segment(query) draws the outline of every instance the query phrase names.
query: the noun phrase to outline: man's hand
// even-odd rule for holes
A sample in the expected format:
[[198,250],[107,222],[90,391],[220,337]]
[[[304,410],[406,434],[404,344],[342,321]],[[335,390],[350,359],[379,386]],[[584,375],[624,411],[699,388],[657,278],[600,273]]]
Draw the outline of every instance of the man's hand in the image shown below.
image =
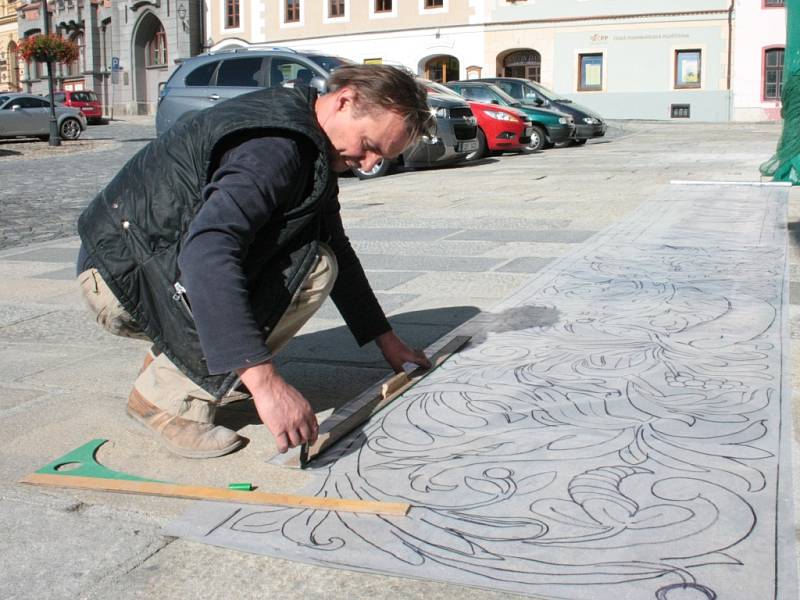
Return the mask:
[[410,348],[392,329],[378,337],[375,341],[386,360],[396,373],[402,372],[404,363],[409,362],[414,363],[422,367],[427,368],[431,368],[431,363],[422,351]]
[[269,361],[252,367],[238,370],[237,373],[252,395],[259,416],[275,438],[278,451],[283,454],[290,448],[305,443],[315,443],[318,433],[318,425],[315,413],[308,402],[299,391],[285,381]]

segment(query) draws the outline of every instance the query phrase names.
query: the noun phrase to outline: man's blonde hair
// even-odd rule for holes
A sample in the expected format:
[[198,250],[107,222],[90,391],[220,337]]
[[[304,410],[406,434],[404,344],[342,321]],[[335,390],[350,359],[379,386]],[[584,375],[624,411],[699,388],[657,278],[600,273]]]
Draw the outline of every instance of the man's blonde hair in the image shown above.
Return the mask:
[[357,111],[373,115],[382,110],[394,112],[404,118],[408,135],[413,140],[422,135],[431,134],[435,131],[435,120],[427,104],[427,94],[425,88],[416,81],[413,75],[399,68],[387,65],[363,64],[341,66],[333,72],[328,81],[328,89],[332,92],[345,87],[355,90],[357,96],[356,107]]

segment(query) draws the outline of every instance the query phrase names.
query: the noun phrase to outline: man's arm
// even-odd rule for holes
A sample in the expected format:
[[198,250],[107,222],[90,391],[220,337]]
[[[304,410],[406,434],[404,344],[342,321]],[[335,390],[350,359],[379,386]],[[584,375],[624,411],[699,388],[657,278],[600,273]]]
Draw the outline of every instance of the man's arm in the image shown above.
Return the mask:
[[279,450],[285,451],[289,442],[293,445],[316,437],[316,418],[309,404],[297,390],[280,377],[271,363],[265,333],[258,324],[250,303],[244,261],[260,229],[269,222],[275,210],[281,205],[304,196],[313,162],[306,155],[308,151],[292,140],[284,138],[258,138],[243,143],[226,153],[204,192],[206,201],[192,222],[179,257],[179,264],[209,371],[213,374],[236,371],[253,396],[259,415],[275,437]]

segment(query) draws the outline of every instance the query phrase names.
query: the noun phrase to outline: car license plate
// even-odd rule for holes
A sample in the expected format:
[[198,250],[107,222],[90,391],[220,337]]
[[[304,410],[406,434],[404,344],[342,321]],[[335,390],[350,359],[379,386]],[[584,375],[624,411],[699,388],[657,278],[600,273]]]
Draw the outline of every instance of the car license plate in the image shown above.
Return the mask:
[[463,142],[458,145],[457,151],[462,152],[469,152],[478,149],[478,140],[473,140],[475,141]]

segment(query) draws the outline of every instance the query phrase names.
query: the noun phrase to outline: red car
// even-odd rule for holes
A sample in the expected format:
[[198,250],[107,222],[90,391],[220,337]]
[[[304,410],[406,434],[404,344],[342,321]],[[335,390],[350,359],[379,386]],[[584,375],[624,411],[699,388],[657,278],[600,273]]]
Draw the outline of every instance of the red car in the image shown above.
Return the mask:
[[[467,100],[478,124],[477,138],[478,142],[478,148],[466,156],[466,160],[476,160],[484,157],[490,152],[517,151],[523,151],[531,139],[532,125],[529,117],[521,111],[514,108]],[[435,82],[421,80],[427,90],[434,93],[455,95],[464,99],[449,88]]]
[[83,113],[89,123],[96,124],[102,122],[102,106],[96,94],[90,90],[81,90],[77,91],[65,90],[54,92],[55,103],[62,105],[77,108]]

